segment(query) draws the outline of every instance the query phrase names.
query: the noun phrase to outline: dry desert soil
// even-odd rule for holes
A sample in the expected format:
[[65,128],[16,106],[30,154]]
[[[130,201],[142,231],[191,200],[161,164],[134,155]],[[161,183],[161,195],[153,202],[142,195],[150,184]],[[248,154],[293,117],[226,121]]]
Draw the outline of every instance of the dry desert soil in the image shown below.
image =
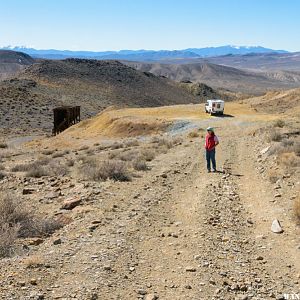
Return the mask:
[[[11,250],[11,255],[0,260],[0,299],[143,299],[147,300],[204,299],[286,299],[300,293],[300,249],[299,232],[293,204],[299,195],[299,157],[291,150],[283,155],[295,155],[296,164],[287,166],[280,163],[281,152],[276,152],[282,141],[271,141],[268,137],[275,129],[283,140],[295,145],[299,136],[299,120],[291,115],[285,123],[278,122],[280,115],[257,112],[244,103],[233,102],[227,105],[225,118],[216,118],[204,115],[202,105],[186,105],[156,108],[108,110],[89,120],[79,123],[56,137],[40,138],[28,143],[26,138],[7,139],[8,148],[0,150],[4,176],[1,182],[1,192],[22,200],[24,205],[42,219],[51,218],[65,225],[53,233],[18,238]],[[220,143],[217,149],[218,173],[207,173],[203,148],[205,129],[208,125],[215,127]],[[97,172],[97,165],[107,161],[123,162],[127,169],[123,178],[103,180]],[[27,165],[38,160],[46,173],[35,175],[17,166]],[[271,224],[278,219],[284,232],[272,233]],[[139,158],[144,164],[141,168],[133,168]]]

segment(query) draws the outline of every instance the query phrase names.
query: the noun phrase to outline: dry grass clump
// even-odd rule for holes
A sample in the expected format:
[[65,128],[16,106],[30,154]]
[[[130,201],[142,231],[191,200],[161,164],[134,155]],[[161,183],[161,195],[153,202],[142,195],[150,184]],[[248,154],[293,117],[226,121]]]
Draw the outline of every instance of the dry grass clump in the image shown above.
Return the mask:
[[25,175],[27,177],[39,178],[45,176],[63,176],[67,174],[68,170],[67,165],[68,167],[67,160],[65,164],[65,165],[60,162],[56,161],[52,161],[48,158],[44,158],[42,159],[36,160],[36,161],[32,163],[15,165],[11,170],[11,171],[16,172],[26,172]]
[[63,157],[67,154],[69,154],[69,151],[67,150],[63,151],[61,151],[53,153],[52,158],[56,158]]
[[44,166],[48,164],[50,161],[50,159],[45,157],[46,158],[39,159],[31,163],[25,164],[19,164],[12,167],[11,171],[14,172],[28,172],[32,170],[33,169],[41,167],[39,166]]
[[56,230],[62,227],[60,223],[54,220],[50,219],[46,219],[43,217],[38,218],[32,211],[28,210],[20,200],[14,196],[10,196],[6,194],[1,194],[0,199],[0,237],[1,235],[0,244],[0,256],[7,256],[11,254],[13,249],[14,241],[19,237],[31,237],[46,236],[53,233]]
[[18,225],[10,226],[10,225],[6,223],[4,224],[0,224],[0,237],[1,235],[0,244],[0,257],[7,257],[12,255],[13,251],[13,247],[16,239],[17,239],[19,227]]
[[26,172],[25,176],[27,177],[40,178],[44,176],[50,176],[50,172],[43,166],[38,166],[34,168],[31,168]]
[[116,156],[117,158],[118,159],[124,161],[131,161],[139,155],[139,151],[137,150],[127,150],[129,151],[125,151],[120,153]]
[[123,161],[119,160],[105,160],[107,161],[98,162],[94,164],[86,164],[82,166],[81,167],[79,171],[83,174],[85,178],[89,180],[100,181],[104,181],[108,179],[111,179],[117,181],[131,181],[132,177],[127,164]]
[[116,143],[113,143],[110,147],[112,150],[117,149],[119,149],[124,148],[124,144],[119,142],[114,142]]
[[297,217],[297,222],[299,222],[300,224],[300,196],[298,196],[294,201],[294,205],[293,209],[296,219]]
[[140,154],[142,158],[146,161],[151,161],[155,158],[156,154],[154,150],[147,148],[145,148],[141,150]]
[[299,156],[300,156],[300,142],[295,142],[293,146],[293,150],[296,155]]
[[275,130],[276,131],[272,131],[269,136],[270,141],[274,141],[278,142],[281,141],[282,137],[281,133]]
[[278,156],[278,162],[283,165],[288,169],[292,169],[300,166],[300,160],[299,156],[298,156],[293,152],[285,152],[287,153],[283,153]]
[[198,130],[192,130],[194,131],[190,131],[188,134],[188,137],[191,138],[196,138],[200,136],[200,132],[199,134]]
[[45,149],[47,150],[43,150],[42,153],[44,155],[52,155],[55,151],[56,150],[51,150]]
[[284,120],[280,119],[276,120],[274,123],[274,127],[277,127],[282,128],[286,125],[285,124]]
[[24,259],[23,262],[26,268],[38,268],[43,266],[44,265],[44,261],[43,260],[40,256],[36,255],[31,255],[33,256],[30,256]]
[[139,141],[136,139],[129,139],[131,140],[127,140],[125,143],[125,146],[128,147],[135,147],[139,146]]
[[165,138],[162,138],[158,141],[158,145],[161,147],[166,147],[167,149],[171,149],[174,145],[173,141],[170,139]]
[[144,158],[140,156],[138,157],[134,160],[133,159],[132,165],[135,170],[140,171],[144,171],[148,170],[148,167],[146,162]]
[[0,165],[0,171],[6,170],[4,169],[6,168],[2,165]]
[[66,164],[67,167],[73,167],[75,165],[75,161],[72,159],[67,159]]

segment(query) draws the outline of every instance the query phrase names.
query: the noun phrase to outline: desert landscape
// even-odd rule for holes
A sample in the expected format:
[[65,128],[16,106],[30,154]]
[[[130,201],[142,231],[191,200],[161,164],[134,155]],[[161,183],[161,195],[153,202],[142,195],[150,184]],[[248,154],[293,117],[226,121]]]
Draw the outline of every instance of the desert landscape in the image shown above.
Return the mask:
[[[1,81],[1,141],[0,202],[1,238],[0,244],[1,286],[1,299],[275,299],[284,299],[284,293],[298,290],[300,278],[299,241],[300,202],[299,194],[300,156],[300,88],[272,91],[267,88],[262,95],[251,95],[219,87],[212,88],[198,81],[185,82],[175,81],[143,71],[138,71],[119,62],[71,59],[60,61],[33,61],[28,66],[19,68]],[[83,121],[52,137],[52,108],[62,105],[81,105]],[[221,142],[217,152],[218,174],[207,174],[203,149],[205,128],[213,125]],[[207,98],[227,98],[224,117],[215,117],[204,113],[204,103]],[[11,52],[12,58],[23,54]]]
[[[0,40],[0,299],[7,300],[263,300],[300,300],[300,69],[299,16],[300,4],[295,1],[219,1],[191,0],[185,3],[175,0],[155,1],[56,1],[12,0],[1,3],[0,24],[3,29]],[[207,166],[206,156],[213,156],[216,147],[216,166]]]

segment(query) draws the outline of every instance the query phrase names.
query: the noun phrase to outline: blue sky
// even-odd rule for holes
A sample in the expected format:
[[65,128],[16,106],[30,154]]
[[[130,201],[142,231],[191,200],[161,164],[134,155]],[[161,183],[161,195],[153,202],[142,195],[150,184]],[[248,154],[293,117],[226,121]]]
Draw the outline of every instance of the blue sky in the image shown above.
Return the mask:
[[292,51],[300,51],[300,0],[294,0],[0,0],[0,46],[11,45],[21,45],[30,46],[40,49],[50,49],[91,50],[95,51],[129,49],[182,49],[192,47],[202,47],[232,44],[237,45],[260,45],[276,49],[284,49]]

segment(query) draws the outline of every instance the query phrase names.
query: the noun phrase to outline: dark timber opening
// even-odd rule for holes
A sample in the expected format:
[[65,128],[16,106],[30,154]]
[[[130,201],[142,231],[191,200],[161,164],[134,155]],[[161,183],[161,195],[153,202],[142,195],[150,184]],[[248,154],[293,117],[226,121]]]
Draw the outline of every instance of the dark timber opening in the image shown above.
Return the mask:
[[80,106],[61,106],[63,107],[58,107],[53,109],[54,122],[53,135],[55,135],[63,131],[72,125],[76,124],[76,123],[80,122]]

